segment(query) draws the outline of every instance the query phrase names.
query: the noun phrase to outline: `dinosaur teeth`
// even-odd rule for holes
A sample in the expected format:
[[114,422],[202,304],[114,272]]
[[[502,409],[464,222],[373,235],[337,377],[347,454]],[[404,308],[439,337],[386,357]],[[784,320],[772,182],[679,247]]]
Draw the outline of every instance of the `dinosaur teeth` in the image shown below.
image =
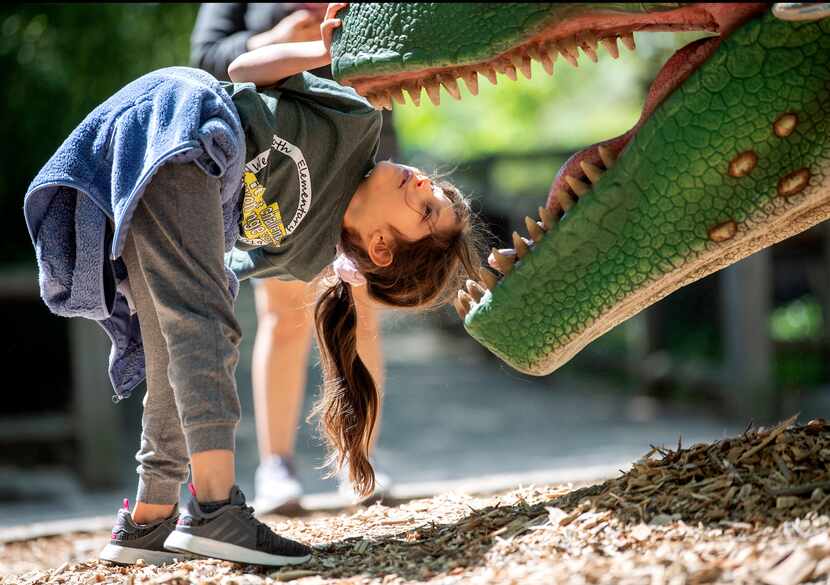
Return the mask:
[[440,105],[440,87],[438,82],[432,80],[425,83],[426,92],[432,104],[436,106]]
[[472,297],[469,293],[462,289],[458,291],[457,296],[459,300],[466,310],[469,311],[474,301]]
[[525,217],[525,224],[530,236],[534,243],[539,243],[544,236],[544,232],[541,228],[536,221],[529,217]]
[[574,39],[570,38],[571,39],[563,39],[558,42],[558,48],[561,55],[565,58],[568,63],[574,67],[578,67],[578,59],[579,53]]
[[496,65],[497,70],[501,73],[508,77],[512,81],[517,81],[517,71],[514,65],[511,63],[498,62]]
[[452,98],[456,100],[460,100],[461,96],[458,84],[455,77],[448,75],[442,75],[438,78],[440,78],[441,83],[447,92]]
[[463,78],[468,89],[471,95],[475,96],[478,95],[478,73],[474,70],[469,70],[463,74]]
[[565,212],[569,211],[575,203],[575,201],[568,192],[562,189],[558,189],[555,195],[562,208]]
[[466,318],[467,313],[462,304],[459,300],[457,296],[452,300],[452,304],[457,314],[462,321]]
[[392,110],[392,100],[391,95],[388,91],[384,90],[378,94],[382,107],[387,110]]
[[543,223],[543,230],[548,231],[553,228],[556,223],[556,216],[549,210],[546,207],[540,206],[538,211],[541,219]]
[[494,289],[498,282],[497,277],[493,273],[483,267],[480,271],[480,275],[483,283],[487,289],[492,290]]
[[510,273],[513,267],[513,260],[511,257],[501,253],[498,249],[492,247],[492,254],[494,261],[496,269],[499,270],[502,274],[506,275]]
[[[454,100],[461,100],[461,95],[458,79],[463,79],[471,95],[479,95],[478,74],[483,75],[493,86],[498,84],[498,72],[516,82],[519,70],[525,78],[532,79],[532,60],[540,62],[548,75],[553,75],[556,58],[560,55],[573,67],[577,67],[581,49],[593,62],[598,62],[597,49],[600,43],[614,60],[619,58],[618,38],[627,49],[633,51],[637,48],[632,32],[624,33],[619,36],[597,38],[596,33],[584,32],[574,37],[555,40],[541,41],[505,55],[496,61],[437,74],[425,81],[414,80],[369,94],[365,97],[375,109],[392,109],[393,102],[405,106],[404,92],[408,93],[413,104],[419,107],[421,103],[421,90],[425,89],[428,97],[433,105],[440,106],[440,91],[441,85]],[[616,157],[607,147],[599,146],[600,157],[607,170],[614,164]],[[592,164],[590,171],[583,169],[590,182],[595,183],[603,171]],[[589,189],[584,183],[575,179],[578,187],[571,186],[577,196],[581,196],[579,184]]]
[[482,288],[480,284],[474,280],[468,279],[466,282],[466,288],[473,301],[477,303],[480,302],[486,291]]
[[497,75],[495,70],[492,66],[486,65],[481,68],[479,73],[485,76],[492,85],[497,85]]
[[579,45],[585,53],[594,63],[598,62],[598,57],[596,51],[597,41],[594,35],[589,33],[587,33],[580,38]]
[[392,110],[391,99],[389,93],[385,91],[382,91],[377,93],[368,95],[367,98],[375,109],[379,110],[382,109]]
[[382,106],[380,105],[378,97],[376,94],[369,94],[365,96],[366,98],[375,109],[381,109]]
[[584,195],[590,191],[590,187],[586,184],[580,180],[575,178],[570,175],[565,175],[564,179],[568,184],[577,196],[580,197]]
[[406,90],[409,95],[411,100],[416,107],[420,106],[421,86],[416,82],[404,85],[404,89]]
[[600,42],[614,60],[619,58],[619,50],[616,37],[608,37],[600,40]]
[[531,59],[529,56],[520,52],[511,55],[512,62],[515,67],[522,72],[523,76],[527,79],[532,79]]
[[[548,41],[542,45],[541,50],[543,55],[547,55],[550,60],[550,70],[552,75],[553,70],[553,66],[555,63],[557,58],[560,54],[559,47],[555,41]],[[543,60],[543,65],[545,65],[544,58]],[[547,72],[547,66],[546,69]]]
[[460,317],[464,319],[471,309],[473,304],[473,299],[465,290],[459,290],[456,298],[453,304]]
[[584,160],[580,162],[580,166],[591,183],[596,184],[602,176],[602,170],[596,166]]
[[606,169],[610,169],[615,164],[616,160],[616,156],[611,150],[611,149],[604,145],[600,145],[598,148],[598,152],[601,159]]
[[516,253],[518,259],[522,259],[530,251],[528,245],[524,240],[518,233],[514,231],[512,235],[512,239]]
[[397,86],[393,86],[388,88],[389,93],[391,97],[397,104],[401,105],[405,105],[405,98],[402,92],[401,87]]
[[553,61],[545,48],[537,45],[531,45],[528,52],[532,58],[540,62],[545,69],[545,73],[549,75],[553,75]]

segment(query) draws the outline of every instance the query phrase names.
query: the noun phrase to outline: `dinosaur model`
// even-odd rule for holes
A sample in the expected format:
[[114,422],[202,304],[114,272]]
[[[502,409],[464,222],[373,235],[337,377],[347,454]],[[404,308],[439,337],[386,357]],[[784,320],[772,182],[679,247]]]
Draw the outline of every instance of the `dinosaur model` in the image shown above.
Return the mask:
[[503,277],[483,269],[480,282],[468,281],[455,303],[468,333],[515,369],[534,375],[550,374],[598,336],[674,291],[830,217],[830,20],[820,14],[801,21],[782,20],[767,4],[353,4],[342,12],[343,25],[331,49],[334,77],[368,98],[377,109],[405,103],[404,90],[417,106],[423,89],[434,104],[441,102],[440,88],[458,100],[460,78],[475,96],[481,76],[496,84],[498,73],[515,81],[518,71],[530,79],[532,61],[538,61],[549,75],[563,63],[576,67],[583,54],[595,62],[601,46],[613,59],[619,57],[619,45],[635,50],[634,31],[707,31],[714,34],[679,49],[660,70],[648,93],[640,120],[630,131],[577,152],[556,174],[538,220],[526,218],[529,239],[513,233],[513,248],[493,251],[488,261]]

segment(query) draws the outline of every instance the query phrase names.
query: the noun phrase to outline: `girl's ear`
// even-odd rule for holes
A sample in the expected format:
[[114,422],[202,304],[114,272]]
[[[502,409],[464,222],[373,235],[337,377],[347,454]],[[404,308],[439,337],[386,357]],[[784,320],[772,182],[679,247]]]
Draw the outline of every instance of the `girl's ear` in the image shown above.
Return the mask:
[[379,267],[385,267],[390,265],[393,260],[393,255],[391,250],[387,244],[382,233],[379,231],[375,231],[370,237],[368,248],[367,252],[372,262]]

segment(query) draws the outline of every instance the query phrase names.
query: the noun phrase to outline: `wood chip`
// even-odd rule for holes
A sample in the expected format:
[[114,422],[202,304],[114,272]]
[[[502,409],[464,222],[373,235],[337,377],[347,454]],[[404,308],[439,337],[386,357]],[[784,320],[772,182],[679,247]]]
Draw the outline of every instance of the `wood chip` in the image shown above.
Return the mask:
[[306,577],[317,575],[318,571],[302,570],[289,570],[271,574],[270,577],[277,581],[284,582]]
[[751,430],[723,441],[675,448],[655,447],[620,476],[598,484],[583,486],[528,486],[481,498],[453,492],[392,507],[378,504],[337,513],[321,513],[269,523],[279,534],[311,545],[315,553],[305,565],[280,571],[207,559],[180,562],[160,567],[146,564],[123,567],[95,560],[96,553],[109,539],[109,533],[75,534],[17,542],[0,547],[0,583],[127,583],[133,585],[256,585],[295,580],[312,585],[399,585],[416,582],[453,583],[551,583],[688,584],[719,583],[789,585],[804,582],[828,583],[830,571],[830,488],[825,488],[830,468],[830,427],[825,424],[798,426],[789,421],[767,430]]
[[650,527],[644,524],[638,524],[631,529],[630,533],[633,538],[638,541],[643,541],[647,540],[650,536],[652,531]]
[[812,574],[817,562],[809,553],[803,550],[797,549],[790,554],[786,559],[775,567],[767,574],[761,576],[761,581],[767,585],[796,585],[803,582]]
[[738,463],[742,460],[750,457],[765,447],[774,440],[778,435],[782,433],[797,420],[798,415],[796,414],[776,426],[762,442],[747,451],[738,459]]

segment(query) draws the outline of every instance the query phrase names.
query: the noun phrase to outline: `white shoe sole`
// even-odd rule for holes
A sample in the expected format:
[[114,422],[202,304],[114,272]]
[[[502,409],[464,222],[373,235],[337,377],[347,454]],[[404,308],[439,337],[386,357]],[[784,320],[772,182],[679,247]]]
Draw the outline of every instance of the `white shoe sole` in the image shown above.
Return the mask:
[[142,560],[148,564],[158,565],[170,563],[180,560],[185,560],[192,557],[186,554],[161,551],[153,551],[122,546],[110,543],[103,548],[99,555],[99,559],[121,564],[135,564],[138,560]]
[[191,553],[207,557],[246,564],[273,566],[280,566],[301,564],[307,562],[312,555],[306,555],[302,557],[294,557],[274,555],[208,538],[191,535],[183,532],[173,530],[164,543],[165,548],[180,552]]

